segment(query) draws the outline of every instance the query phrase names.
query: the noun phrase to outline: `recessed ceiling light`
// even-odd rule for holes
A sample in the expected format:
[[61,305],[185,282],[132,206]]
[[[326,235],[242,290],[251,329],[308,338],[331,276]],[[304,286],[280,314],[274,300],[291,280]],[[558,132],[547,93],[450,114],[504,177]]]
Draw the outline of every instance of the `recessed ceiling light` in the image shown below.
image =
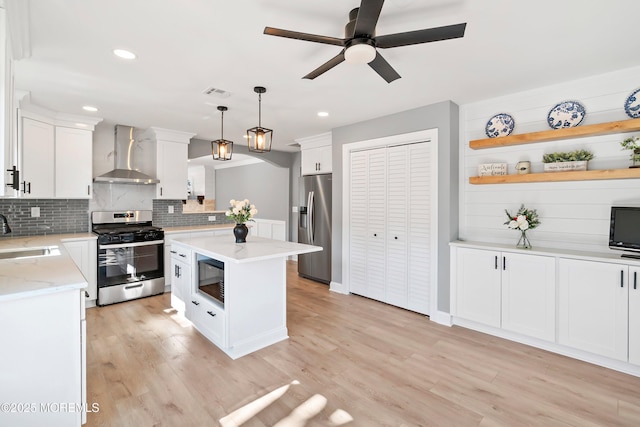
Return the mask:
[[322,111],[317,113],[317,116],[321,117],[325,117],[329,116],[329,113],[327,112]]
[[117,56],[124,59],[135,59],[136,55],[133,53],[127,50],[121,49],[115,49],[114,48],[113,53]]
[[82,107],[84,111],[97,112],[98,110],[98,108],[92,106],[86,105]]

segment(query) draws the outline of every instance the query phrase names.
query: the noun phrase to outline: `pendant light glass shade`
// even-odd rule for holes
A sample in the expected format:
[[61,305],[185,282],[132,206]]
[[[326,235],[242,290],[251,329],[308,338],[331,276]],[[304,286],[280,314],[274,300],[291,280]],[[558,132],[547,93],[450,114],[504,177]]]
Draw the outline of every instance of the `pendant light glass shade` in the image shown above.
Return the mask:
[[233,148],[233,142],[224,139],[223,127],[224,125],[224,112],[229,109],[225,106],[218,106],[217,108],[221,113],[221,138],[217,140],[211,141],[213,159],[222,161],[231,160],[232,156]]
[[261,126],[261,94],[267,92],[264,87],[257,86],[253,89],[259,96],[259,122],[258,126],[247,130],[248,151],[262,153],[271,151],[271,147],[273,130],[265,128]]

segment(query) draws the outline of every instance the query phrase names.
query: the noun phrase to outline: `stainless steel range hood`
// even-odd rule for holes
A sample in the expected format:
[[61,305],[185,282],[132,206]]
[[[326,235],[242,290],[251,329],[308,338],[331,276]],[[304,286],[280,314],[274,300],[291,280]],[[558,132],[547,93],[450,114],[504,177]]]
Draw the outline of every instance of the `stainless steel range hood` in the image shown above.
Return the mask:
[[134,127],[122,125],[116,125],[115,128],[114,162],[115,166],[113,170],[94,178],[93,182],[102,182],[126,184],[152,184],[159,183],[158,179],[149,176],[139,171],[135,160],[135,155],[139,148],[139,142],[135,137],[136,132]]

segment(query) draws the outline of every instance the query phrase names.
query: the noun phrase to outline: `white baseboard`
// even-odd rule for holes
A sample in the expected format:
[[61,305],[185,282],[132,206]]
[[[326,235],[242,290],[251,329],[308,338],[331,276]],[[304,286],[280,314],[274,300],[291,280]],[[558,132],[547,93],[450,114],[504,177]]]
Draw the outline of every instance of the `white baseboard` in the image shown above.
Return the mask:
[[331,281],[330,284],[330,291],[331,291],[342,294],[349,294],[349,293],[343,285],[342,283]]
[[449,313],[440,311],[436,311],[435,313],[430,315],[430,320],[435,322],[436,323],[447,326],[452,326],[453,322],[452,317]]

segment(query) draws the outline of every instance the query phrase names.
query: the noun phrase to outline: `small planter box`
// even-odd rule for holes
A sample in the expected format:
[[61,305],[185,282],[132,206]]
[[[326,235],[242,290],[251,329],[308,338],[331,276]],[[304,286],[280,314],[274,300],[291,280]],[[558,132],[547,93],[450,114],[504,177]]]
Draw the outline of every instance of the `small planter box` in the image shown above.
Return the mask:
[[570,161],[568,162],[560,162],[544,163],[544,172],[549,172],[572,171],[586,171],[587,169],[588,161]]

